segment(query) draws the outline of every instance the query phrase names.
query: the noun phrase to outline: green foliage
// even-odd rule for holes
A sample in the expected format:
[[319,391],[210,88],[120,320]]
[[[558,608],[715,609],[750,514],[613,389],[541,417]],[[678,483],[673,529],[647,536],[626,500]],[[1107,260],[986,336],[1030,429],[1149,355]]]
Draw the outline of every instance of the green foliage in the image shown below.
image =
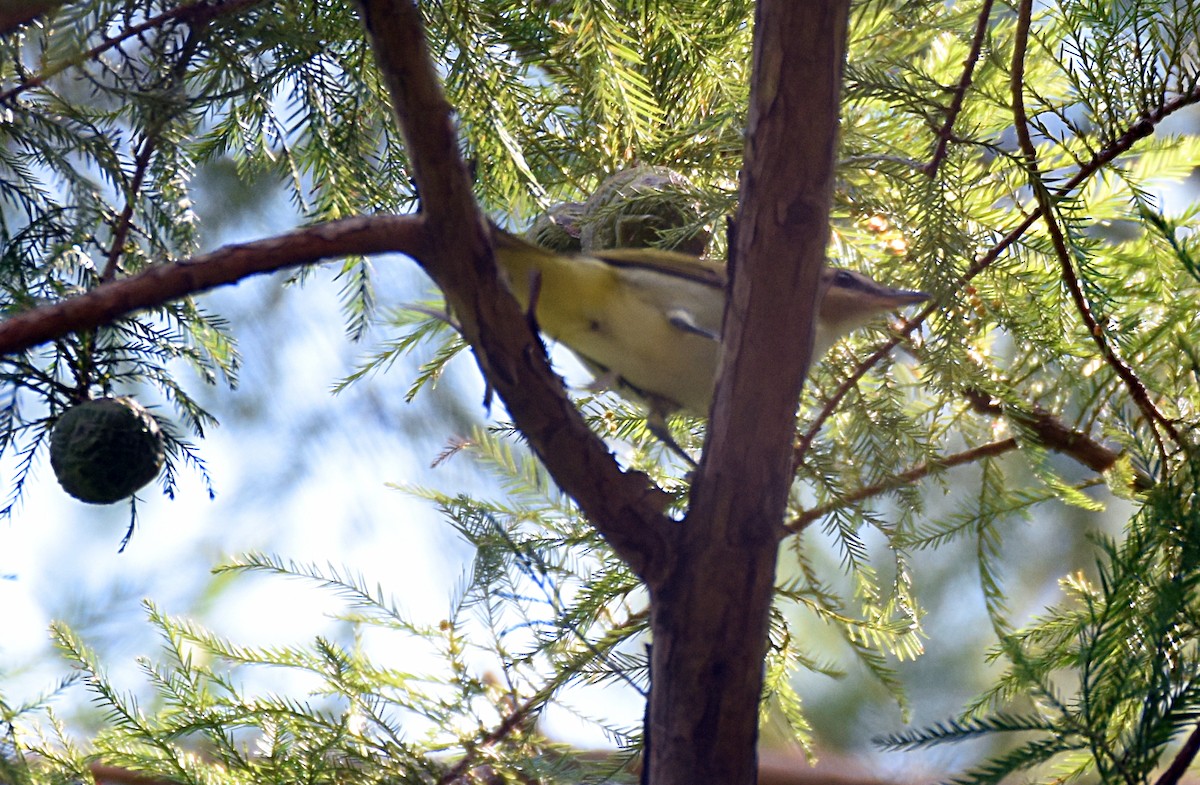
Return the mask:
[[[811,372],[802,405],[792,531],[781,559],[767,676],[769,696],[801,738],[811,732],[792,678],[801,668],[836,676],[845,669],[804,630],[829,627],[849,657],[906,706],[896,667],[922,653],[924,611],[912,563],[926,551],[969,543],[990,620],[1011,667],[972,716],[890,741],[900,747],[1021,730],[1038,736],[967,777],[988,782],[1025,766],[1073,754],[1068,774],[1143,782],[1170,739],[1195,718],[1191,693],[1191,551],[1164,521],[1191,521],[1190,456],[1200,416],[1199,210],[1163,195],[1200,166],[1200,139],[1164,131],[1164,123],[1200,101],[1200,3],[1186,0],[1039,3],[1034,19],[992,2],[856,4],[847,65],[832,251],[838,263],[933,295],[934,304],[909,324],[877,325],[843,341]],[[342,3],[144,3],[80,0],[4,39],[0,85],[0,310],[18,313],[198,250],[191,185],[203,167],[233,164],[241,178],[283,189],[306,221],[414,208],[407,160],[358,20]],[[146,667],[167,708],[148,719],[110,688],[86,650],[64,630],[59,637],[110,714],[112,735],[96,740],[99,752],[160,776],[201,779],[183,740],[194,740],[240,778],[332,780],[369,764],[381,782],[428,775],[485,749],[513,771],[525,771],[545,744],[526,728],[487,740],[514,707],[540,707],[570,686],[618,681],[644,688],[644,600],[633,578],[533,460],[513,445],[514,429],[501,424],[448,451],[469,451],[493,471],[507,495],[499,501],[420,489],[480,554],[443,630],[414,629],[361,582],[256,557],[243,569],[303,573],[349,594],[352,621],[434,641],[449,670],[429,690],[329,640],[289,651],[246,652],[179,621],[152,615],[168,643],[167,664]],[[454,1],[421,4],[481,203],[505,225],[519,225],[560,201],[584,201],[609,174],[637,163],[670,167],[692,181],[705,224],[720,228],[738,186],[749,85],[752,4],[746,2]],[[207,382],[236,379],[237,357],[224,323],[188,299],[13,358],[1,364],[0,453],[16,459],[8,515],[58,413],[81,397],[154,387],[184,422],[169,433],[167,491],[182,463],[202,465],[181,434],[211,423],[177,375],[186,366]],[[1125,543],[1108,543],[1102,581],[1069,580],[1070,602],[1021,630],[1002,551],[1016,523],[1058,507],[1098,510],[1102,483],[1144,506]],[[427,352],[408,398],[429,387],[464,346],[436,305],[377,304],[371,263],[354,258],[340,269],[349,333],[383,332],[361,366],[336,389],[385,371],[408,352]],[[579,405],[630,466],[648,471],[686,510],[688,471],[646,435],[641,410],[591,389]],[[223,671],[190,658],[191,647],[226,665],[258,663],[303,670],[325,680],[313,704],[244,696]],[[501,676],[498,687],[473,680],[460,616],[473,614]],[[703,423],[682,418],[672,425],[686,450],[701,449]],[[1017,112],[1013,84],[1015,42],[1027,42]],[[264,757],[249,756],[239,732],[262,731]],[[435,730],[401,743],[409,713]],[[1015,142],[1017,125],[1029,130],[1034,156]],[[632,749],[637,732],[612,728],[614,739]],[[1088,462],[1100,445],[1120,459]],[[1060,699],[1068,671],[1078,698]],[[1134,592],[1139,579],[1166,595]]]
[[[624,633],[584,634],[596,597],[607,597],[615,585],[631,592],[637,583],[622,569],[602,577],[605,589],[566,606],[559,575],[574,583],[578,578],[538,559],[526,534],[503,528],[491,514],[448,501],[446,515],[479,546],[479,556],[443,620],[434,626],[417,625],[405,618],[395,603],[358,576],[255,554],[219,568],[220,572],[257,573],[302,579],[342,599],[345,640],[318,637],[308,644],[257,648],[236,645],[185,619],[170,617],[148,602],[145,609],[163,644],[159,658],[140,660],[141,677],[154,692],[148,704],[117,688],[87,644],[64,624],[54,627],[55,641],[104,716],[104,729],[82,750],[69,740],[45,698],[14,709],[0,701],[0,719],[12,730],[0,761],[5,783],[57,783],[87,777],[92,760],[162,781],[186,783],[411,783],[448,782],[465,775],[530,778],[547,783],[621,782],[625,757],[590,761],[576,760],[537,731],[537,720],[547,704],[574,680],[601,681],[626,674],[640,657],[621,653],[617,646],[645,626],[632,621]],[[263,671],[283,672],[312,687],[304,698],[247,687]],[[369,660],[363,652],[366,639],[387,640],[403,655],[390,664]],[[438,667],[423,673],[405,664],[426,654]],[[613,729],[613,738],[629,744],[628,731]],[[536,608],[538,614],[515,618],[511,611]],[[513,549],[527,553],[524,559],[513,559]],[[487,672],[480,678],[480,661],[489,663]]]
[[1094,777],[1105,783],[1150,783],[1168,753],[1178,754],[1185,769],[1196,751],[1182,752],[1173,744],[1195,731],[1200,703],[1200,461],[1192,460],[1185,469],[1151,492],[1120,543],[1104,537],[1097,542],[1102,555],[1098,581],[1089,581],[1080,573],[1062,578],[1066,600],[1026,627],[1003,636],[992,657],[1008,664],[993,688],[979,698],[965,717],[882,739],[891,748],[911,748],[964,740],[983,735],[1022,734],[1007,752],[955,779],[964,783],[998,783],[1020,770],[1054,770],[1057,782]]
[[405,398],[410,403],[426,384],[435,384],[447,365],[467,345],[460,339],[446,340],[444,336],[455,324],[446,312],[444,302],[437,301],[400,307],[387,312],[381,321],[390,328],[403,330],[400,336],[384,343],[381,348],[361,362],[354,372],[336,384],[333,389],[335,393],[340,393],[356,382],[375,373],[386,371],[400,358],[407,355],[422,344],[437,339],[442,341],[433,358],[423,363],[418,376],[412,384]]
[[[358,19],[339,4],[233,2],[229,6],[138,4],[134,24],[124,3],[87,0],[68,5],[5,39],[0,78],[0,260],[0,312],[13,313],[68,297],[115,277],[193,254],[199,246],[190,185],[200,169],[232,159],[243,179],[281,184],[308,220],[413,208],[414,196],[404,153]],[[466,155],[475,163],[482,202],[517,217],[544,208],[558,196],[594,184],[633,155],[682,162],[663,153],[664,128],[689,138],[688,126],[710,126],[713,108],[728,112],[728,97],[745,93],[745,72],[726,65],[744,61],[749,40],[745,5],[730,4],[715,15],[703,4],[680,4],[669,16],[592,1],[529,13],[525,3],[429,3],[430,38],[447,68],[447,88],[459,118]],[[0,453],[19,457],[4,515],[11,514],[57,413],[82,397],[126,393],[146,385],[156,388],[197,436],[212,419],[177,380],[179,358],[208,381],[236,379],[237,355],[223,322],[186,300],[2,362],[0,376],[6,395]],[[374,293],[370,268],[364,260],[344,263],[342,295],[352,337],[361,337],[373,320]],[[181,463],[203,467],[192,446],[168,426],[170,456],[163,488],[172,495]],[[732,180],[737,159],[727,154],[717,168],[705,161],[704,183]],[[666,125],[666,106],[695,106]],[[740,121],[727,122],[722,133],[736,138]]]

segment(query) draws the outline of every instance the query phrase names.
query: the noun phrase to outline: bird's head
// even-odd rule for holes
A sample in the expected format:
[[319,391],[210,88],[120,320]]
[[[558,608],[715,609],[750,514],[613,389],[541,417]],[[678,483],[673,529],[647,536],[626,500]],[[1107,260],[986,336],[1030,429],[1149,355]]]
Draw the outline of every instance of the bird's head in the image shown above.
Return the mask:
[[863,274],[841,268],[825,267],[822,276],[822,286],[824,291],[819,307],[815,356],[819,357],[838,338],[866,324],[879,315],[929,299],[925,292],[893,288],[879,283]]

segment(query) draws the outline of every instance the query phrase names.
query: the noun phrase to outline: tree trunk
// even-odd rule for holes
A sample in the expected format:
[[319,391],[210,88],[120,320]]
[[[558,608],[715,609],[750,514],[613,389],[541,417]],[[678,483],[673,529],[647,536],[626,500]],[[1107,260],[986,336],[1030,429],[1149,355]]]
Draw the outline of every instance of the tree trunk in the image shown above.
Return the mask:
[[817,288],[828,238],[838,111],[848,17],[848,0],[763,0],[757,8],[751,99],[736,238],[731,243],[735,268],[725,316],[723,357],[705,453],[694,480],[691,509],[678,534],[668,571],[650,584],[653,646],[644,781],[657,785],[750,785],[755,782],[758,718],[777,553],[791,480],[791,449],[799,394],[810,359]]

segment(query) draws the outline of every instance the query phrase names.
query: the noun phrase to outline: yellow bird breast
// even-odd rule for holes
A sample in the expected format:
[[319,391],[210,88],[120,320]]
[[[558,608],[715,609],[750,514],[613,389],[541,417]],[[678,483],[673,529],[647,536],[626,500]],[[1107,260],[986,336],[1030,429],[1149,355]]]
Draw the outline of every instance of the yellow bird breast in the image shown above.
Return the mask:
[[580,256],[542,267],[535,314],[543,331],[591,363],[602,367],[639,391],[663,398],[694,414],[706,417],[710,405],[718,358],[720,329],[724,305],[724,291],[702,283],[638,268],[619,268],[594,258]]

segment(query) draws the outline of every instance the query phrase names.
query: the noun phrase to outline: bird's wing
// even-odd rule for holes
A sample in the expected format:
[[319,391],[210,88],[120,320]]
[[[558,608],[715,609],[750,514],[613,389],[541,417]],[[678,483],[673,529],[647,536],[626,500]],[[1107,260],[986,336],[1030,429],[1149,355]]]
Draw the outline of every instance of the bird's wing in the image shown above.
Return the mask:
[[722,340],[720,332],[708,329],[697,322],[696,315],[688,310],[680,309],[666,311],[666,317],[671,325],[685,332],[699,336],[718,343]]
[[722,263],[666,250],[642,248],[620,248],[593,251],[586,255],[597,258],[615,267],[625,269],[643,269],[690,280],[700,284],[724,290],[727,282],[726,267]]

